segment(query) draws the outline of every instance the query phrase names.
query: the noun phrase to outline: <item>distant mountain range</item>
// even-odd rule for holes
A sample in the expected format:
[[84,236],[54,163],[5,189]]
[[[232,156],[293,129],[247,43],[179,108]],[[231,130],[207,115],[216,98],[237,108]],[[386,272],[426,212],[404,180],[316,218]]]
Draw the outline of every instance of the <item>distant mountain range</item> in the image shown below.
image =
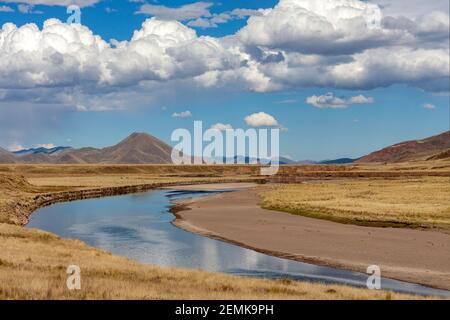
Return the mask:
[[[314,161],[309,160],[297,161],[289,158],[283,157],[273,159],[273,162],[277,163],[281,165],[305,164],[345,164],[352,163],[356,161],[356,159],[344,158],[334,160]],[[232,158],[229,158],[231,163],[240,163],[244,164],[257,163],[262,163],[264,164],[272,162],[268,159],[253,158],[241,156],[236,156]],[[222,160],[225,163],[227,163],[226,158],[218,158],[218,160]]]
[[60,153],[63,151],[68,150],[73,148],[69,147],[65,147],[62,146],[58,147],[48,148],[42,147],[26,149],[21,150],[12,152],[14,154],[20,156],[31,154],[42,154],[55,155]]
[[[35,148],[11,152],[0,148],[0,163],[44,163],[67,164],[171,164],[171,157],[172,147],[160,140],[146,133],[134,133],[116,145],[100,149],[88,147],[79,149],[68,147],[40,148]],[[426,139],[409,141],[393,145],[357,159],[343,158],[333,160],[315,161],[297,161],[284,157],[278,159],[279,164],[346,164],[353,163],[400,162],[416,160],[450,159],[450,131],[446,132]],[[253,159],[247,157],[235,156],[232,162],[251,163]],[[256,159],[257,163],[266,162]]]
[[[236,156],[232,158],[228,158],[229,162],[234,163],[246,164],[257,163],[259,164],[262,163],[264,164],[272,162],[271,161],[270,159],[255,158],[251,158],[247,156]],[[281,157],[273,159],[274,162],[280,164],[280,165],[291,164],[295,164],[296,162],[297,161],[284,157]],[[227,158],[223,157],[225,158],[218,158],[218,160],[222,160],[224,162],[222,163],[227,163]]]
[[74,149],[70,147],[59,147],[48,149],[44,148],[28,149],[12,153],[0,148],[0,163],[45,163],[68,164],[88,164],[92,163],[125,164],[165,164],[172,163],[171,158],[172,147],[160,140],[146,133],[134,133],[119,143],[113,146],[101,149],[89,148]]
[[359,159],[343,158],[338,158],[340,159],[330,160],[316,161],[308,160],[304,160],[296,162],[293,163],[302,164],[348,164],[353,163]]

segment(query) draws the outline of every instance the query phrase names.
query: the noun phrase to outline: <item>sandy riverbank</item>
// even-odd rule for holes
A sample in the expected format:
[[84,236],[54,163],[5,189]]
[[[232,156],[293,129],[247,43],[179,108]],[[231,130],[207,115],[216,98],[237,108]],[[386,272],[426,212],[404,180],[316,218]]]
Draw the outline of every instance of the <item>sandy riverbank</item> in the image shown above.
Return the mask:
[[[230,242],[270,254],[295,260],[365,272],[368,265],[378,264],[382,271],[382,276],[410,282],[418,283],[442,289],[450,289],[450,235],[436,231],[428,231],[404,229],[366,227],[344,224],[304,217],[262,209],[258,206],[259,198],[258,194],[264,187],[249,188],[252,185],[241,185],[242,190],[185,202],[173,209],[178,217],[173,223],[178,227],[210,237]],[[214,186],[209,185],[208,189],[223,189],[228,186],[222,184]],[[203,186],[190,186],[185,188],[200,190]],[[236,184],[228,187],[237,188]]]

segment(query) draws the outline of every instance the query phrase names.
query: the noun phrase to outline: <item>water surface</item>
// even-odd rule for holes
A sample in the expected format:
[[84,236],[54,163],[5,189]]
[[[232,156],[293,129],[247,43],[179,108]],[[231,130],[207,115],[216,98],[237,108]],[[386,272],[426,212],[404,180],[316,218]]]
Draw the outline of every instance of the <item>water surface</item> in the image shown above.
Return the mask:
[[[326,267],[274,257],[231,244],[208,238],[179,229],[171,224],[175,217],[169,211],[173,200],[198,197],[212,194],[219,191],[154,190],[144,193],[60,203],[39,210],[33,214],[27,227],[42,229],[56,234],[62,237],[81,240],[92,246],[145,263],[162,266],[188,268],[227,273],[237,275],[273,278],[287,278],[317,282],[344,284],[362,287],[366,287],[367,274]],[[427,295],[450,296],[450,291],[432,289],[419,285],[388,279],[382,279],[382,289]]]

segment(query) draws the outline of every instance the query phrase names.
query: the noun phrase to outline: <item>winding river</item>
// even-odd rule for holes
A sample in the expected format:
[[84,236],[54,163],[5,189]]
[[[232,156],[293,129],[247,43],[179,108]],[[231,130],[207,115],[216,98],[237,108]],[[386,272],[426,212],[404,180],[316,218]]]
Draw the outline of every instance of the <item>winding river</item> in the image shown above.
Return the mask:
[[[144,193],[77,201],[57,204],[40,209],[33,214],[27,227],[45,230],[65,238],[78,239],[92,246],[148,264],[163,266],[198,269],[244,276],[253,276],[271,278],[287,278],[317,282],[344,284],[365,288],[368,275],[350,271],[325,267],[278,258],[234,245],[205,237],[182,230],[171,224],[175,217],[169,210],[175,200],[205,196],[218,192],[228,192],[224,190],[215,191],[154,190]],[[434,289],[419,285],[383,278],[381,282],[382,289],[422,295],[450,296],[450,291]]]

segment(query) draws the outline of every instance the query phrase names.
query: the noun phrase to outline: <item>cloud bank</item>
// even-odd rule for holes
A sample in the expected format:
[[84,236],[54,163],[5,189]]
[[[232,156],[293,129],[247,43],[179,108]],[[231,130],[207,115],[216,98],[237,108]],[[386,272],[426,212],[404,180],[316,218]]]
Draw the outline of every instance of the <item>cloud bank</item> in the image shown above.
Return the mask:
[[[157,6],[145,7],[155,13],[158,9],[160,18],[148,18],[128,41],[106,41],[85,26],[65,24],[55,19],[46,20],[42,29],[32,23],[18,27],[11,23],[5,23],[0,30],[0,103],[13,101],[23,103],[57,105],[81,111],[118,109],[140,102],[141,97],[182,86],[204,89],[228,87],[237,90],[264,92],[312,87],[357,90],[366,90],[400,84],[419,88],[432,92],[449,92],[449,12],[440,11],[407,17],[385,16],[376,4],[355,0],[281,0],[274,8],[242,13],[251,15],[246,26],[233,35],[221,38],[198,36],[195,30],[179,22],[167,19],[183,19],[179,11],[165,11]],[[191,7],[189,18],[209,13],[207,1]],[[62,5],[68,1],[6,1]],[[98,1],[78,0],[79,5],[92,5]]]

